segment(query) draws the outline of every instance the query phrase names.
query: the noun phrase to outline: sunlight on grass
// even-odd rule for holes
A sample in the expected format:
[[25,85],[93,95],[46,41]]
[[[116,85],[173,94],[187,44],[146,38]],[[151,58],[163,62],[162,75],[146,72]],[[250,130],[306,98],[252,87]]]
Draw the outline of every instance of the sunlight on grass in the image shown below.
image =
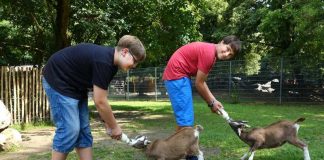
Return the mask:
[[17,129],[19,131],[29,130],[38,129],[48,129],[53,127],[53,123],[48,121],[49,122],[36,122],[27,124],[23,123],[21,124],[17,124],[11,125],[11,127]]
[[[109,101],[109,103],[112,107],[114,111],[114,109],[131,110],[142,110],[157,111],[163,110],[168,111],[170,110],[171,106],[170,102],[166,102],[162,101],[161,102],[147,101]],[[94,104],[92,100],[90,103],[89,101],[89,106],[95,107],[94,106]]]
[[[323,121],[324,123],[324,108],[321,106],[298,105],[298,106],[287,105],[243,104],[233,104],[223,103],[225,109],[233,119],[247,120],[252,127],[262,127],[282,119],[295,120],[300,117],[306,117],[305,121],[301,123],[301,127],[299,131],[299,137],[309,144],[309,148],[312,159],[324,159],[322,152],[324,145],[324,138],[323,134],[324,128]],[[109,101],[115,113],[117,119],[123,121],[123,130],[131,134],[145,133],[149,136],[154,136],[160,138],[165,138],[174,132],[175,121],[173,115],[170,103],[166,102],[140,101]],[[226,122],[219,116],[211,112],[204,102],[198,99],[194,102],[195,110],[195,124],[200,124],[204,127],[204,131],[200,134],[200,143],[201,147],[204,152],[206,160],[229,160],[238,159],[248,151],[249,147],[241,141]],[[143,152],[117,142],[104,140],[94,143],[94,159],[113,160],[123,160],[146,159]],[[303,160],[303,151],[291,145],[287,144],[279,148],[258,150],[255,155],[255,159],[270,160],[276,160],[280,159],[285,160]],[[46,159],[50,156],[47,154],[41,155],[32,157],[32,159]],[[96,109],[92,102],[90,102],[90,109],[95,112]],[[74,151],[68,159],[77,158]]]

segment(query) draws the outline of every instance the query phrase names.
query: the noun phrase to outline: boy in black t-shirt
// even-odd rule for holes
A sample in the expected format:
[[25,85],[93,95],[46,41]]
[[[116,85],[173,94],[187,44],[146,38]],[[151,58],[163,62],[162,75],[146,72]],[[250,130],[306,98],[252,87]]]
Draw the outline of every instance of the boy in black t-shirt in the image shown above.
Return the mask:
[[111,130],[111,137],[118,140],[123,132],[116,121],[110,105],[107,100],[108,93],[107,91],[109,83],[117,72],[119,68],[125,71],[136,67],[137,64],[145,59],[146,55],[144,46],[137,37],[129,35],[124,35],[118,42],[115,48],[86,43],[84,43],[62,49],[51,56],[44,68],[43,73],[43,87],[49,100],[51,109],[52,117],[56,127],[53,143],[52,158],[56,160],[66,159],[69,152],[75,148],[80,159],[92,160],[92,145],[93,141],[90,128],[87,95],[88,88],[93,88],[93,99],[97,109],[101,117],[105,122],[105,126]]

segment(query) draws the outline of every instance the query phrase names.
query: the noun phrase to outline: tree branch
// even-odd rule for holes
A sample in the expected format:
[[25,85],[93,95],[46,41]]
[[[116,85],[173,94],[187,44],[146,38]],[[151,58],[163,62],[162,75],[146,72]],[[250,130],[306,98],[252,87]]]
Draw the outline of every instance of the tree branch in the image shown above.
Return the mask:
[[6,46],[6,47],[10,46],[18,48],[27,49],[27,50],[36,51],[42,53],[47,53],[43,50],[38,48],[31,47],[33,46],[25,45],[20,45],[12,43],[4,42],[0,42],[0,46],[1,48]]

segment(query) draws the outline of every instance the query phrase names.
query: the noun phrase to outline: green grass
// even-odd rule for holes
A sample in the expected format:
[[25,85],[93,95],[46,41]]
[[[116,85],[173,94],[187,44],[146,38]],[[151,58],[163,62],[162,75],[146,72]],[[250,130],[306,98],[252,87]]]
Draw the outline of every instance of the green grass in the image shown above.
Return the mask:
[[[304,117],[307,119],[301,125],[299,132],[299,137],[308,143],[311,158],[315,160],[324,160],[323,148],[324,148],[324,106],[296,105],[278,105],[256,104],[231,104],[223,103],[225,109],[233,119],[247,120],[252,127],[262,127],[281,119],[295,120],[300,117]],[[209,160],[228,160],[239,159],[248,150],[248,146],[239,140],[239,139],[226,122],[219,116],[210,112],[206,104],[198,99],[195,102],[195,120],[196,124],[201,124],[205,130],[201,133],[200,144],[205,154],[205,159]],[[172,114],[171,107],[169,102],[132,101],[112,101],[110,103],[115,111],[119,110],[124,111],[133,111],[126,114],[116,114],[117,119],[122,118],[129,118],[131,122],[124,125],[123,129],[128,132],[141,133],[141,131],[146,130],[153,132],[163,132],[167,135],[171,135],[175,127],[175,122]],[[94,159],[107,160],[117,159],[119,160],[146,159],[142,151],[131,148],[119,142],[103,140],[95,143],[93,149],[94,155]],[[283,146],[275,149],[266,149],[257,151],[255,155],[255,160],[303,160],[303,151],[291,145],[287,144]],[[44,153],[42,154],[34,155],[29,158],[30,160],[37,159],[49,159],[51,153]],[[76,155],[73,151],[67,159],[76,159]],[[95,106],[90,106],[91,110],[95,110]]]
[[10,127],[17,129],[19,131],[31,130],[38,129],[47,129],[52,127],[53,126],[54,126],[52,122],[48,121],[38,121],[40,122],[35,122],[27,124],[24,123],[20,124],[15,124]]

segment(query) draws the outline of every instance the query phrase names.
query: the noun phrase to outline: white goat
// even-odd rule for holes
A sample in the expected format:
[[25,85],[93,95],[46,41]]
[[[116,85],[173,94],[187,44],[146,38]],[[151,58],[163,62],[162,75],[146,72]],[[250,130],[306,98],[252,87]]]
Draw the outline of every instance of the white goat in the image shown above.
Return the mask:
[[198,155],[198,160],[203,160],[203,154],[199,149],[198,140],[199,142],[199,133],[203,130],[203,126],[198,125],[194,127],[196,128],[187,127],[189,128],[184,128],[177,132],[171,136],[164,140],[159,139],[154,141],[150,144],[147,147],[146,151],[146,155],[150,158],[156,159],[159,160],[177,160],[183,158],[187,155]]
[[248,127],[248,126],[246,121],[232,121],[229,123],[232,128],[242,141],[249,145],[251,149],[240,159],[243,160],[249,156],[250,152],[251,154],[248,160],[253,160],[254,155],[255,151],[259,149],[279,147],[287,142],[297,147],[301,148],[304,152],[304,160],[310,160],[310,157],[308,149],[307,144],[298,139],[297,135],[299,127],[300,127],[298,123],[304,121],[306,118],[300,118],[293,122],[285,120],[276,122],[264,128],[255,128],[249,131],[244,128]]

